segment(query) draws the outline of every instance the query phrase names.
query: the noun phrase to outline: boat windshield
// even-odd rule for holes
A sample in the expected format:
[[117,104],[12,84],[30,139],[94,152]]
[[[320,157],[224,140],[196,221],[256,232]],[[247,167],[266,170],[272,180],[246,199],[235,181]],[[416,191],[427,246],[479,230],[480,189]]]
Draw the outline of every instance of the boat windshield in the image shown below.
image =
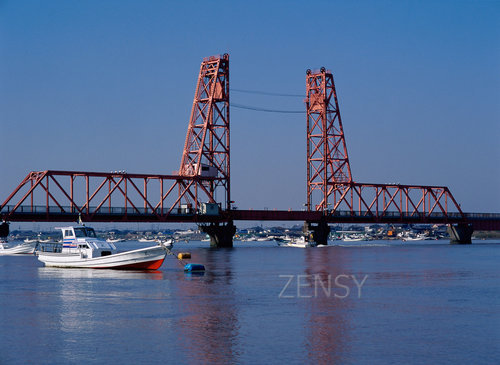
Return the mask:
[[95,238],[96,236],[94,229],[90,228],[78,227],[79,228],[74,228],[75,236],[78,237],[91,237]]

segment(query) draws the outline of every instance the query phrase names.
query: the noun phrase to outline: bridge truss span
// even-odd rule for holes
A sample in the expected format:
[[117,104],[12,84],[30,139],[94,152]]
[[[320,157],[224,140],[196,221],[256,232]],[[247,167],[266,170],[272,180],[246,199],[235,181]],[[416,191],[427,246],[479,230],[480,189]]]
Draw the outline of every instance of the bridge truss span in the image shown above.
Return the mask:
[[348,182],[344,183],[329,183],[330,191],[327,215],[334,216],[338,212],[350,212],[352,216],[363,216],[376,218],[397,216],[403,220],[417,220],[426,221],[430,218],[438,216],[445,220],[449,216],[456,220],[457,216],[462,217],[465,221],[465,216],[460,207],[448,188],[444,186],[422,186],[416,185],[382,184]]
[[167,221],[180,214],[186,215],[198,210],[200,197],[196,195],[199,188],[205,195],[210,196],[207,186],[207,181],[216,181],[218,177],[209,177],[193,176],[188,178],[177,175],[130,174],[118,171],[108,173],[96,172],[56,171],[31,171],[19,185],[1,205],[0,209],[3,220],[25,220],[40,219],[45,215],[48,221],[52,219],[59,220],[73,220],[78,216],[87,221],[105,220],[120,221],[130,221],[129,217],[142,217],[146,220]]

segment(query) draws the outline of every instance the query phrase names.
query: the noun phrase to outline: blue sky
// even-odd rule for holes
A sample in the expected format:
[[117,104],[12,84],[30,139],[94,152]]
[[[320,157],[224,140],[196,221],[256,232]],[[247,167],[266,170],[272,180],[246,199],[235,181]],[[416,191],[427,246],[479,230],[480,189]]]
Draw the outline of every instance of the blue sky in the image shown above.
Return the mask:
[[[31,170],[56,169],[94,171],[124,170],[128,172],[169,174],[178,170],[201,59],[212,54],[230,53],[231,86],[236,89],[305,95],[305,69],[324,66],[334,73],[353,176],[359,182],[447,185],[465,211],[500,212],[500,1],[212,1],[0,1],[0,197],[2,201]],[[265,113],[231,108],[232,197],[240,208],[301,209],[306,198],[306,124],[305,115]],[[304,110],[303,98],[267,96],[232,92],[231,102],[273,109]]]

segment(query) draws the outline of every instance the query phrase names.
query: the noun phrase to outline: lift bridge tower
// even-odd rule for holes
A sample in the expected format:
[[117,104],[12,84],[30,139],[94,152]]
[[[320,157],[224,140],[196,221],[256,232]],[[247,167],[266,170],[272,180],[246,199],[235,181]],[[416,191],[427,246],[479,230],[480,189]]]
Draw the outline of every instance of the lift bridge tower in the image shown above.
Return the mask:
[[[197,177],[201,178],[198,183],[194,180],[187,190],[188,194],[184,195],[188,207],[199,205],[200,193],[204,193],[209,201],[201,206],[207,214],[218,212],[218,209],[231,210],[230,181],[230,99],[229,76],[229,55],[225,54],[221,56],[214,56],[204,59],[201,64],[188,128],[179,171],[178,175],[188,180]],[[230,221],[225,225],[213,223],[201,226],[202,230],[209,234],[213,244],[219,247],[227,245],[232,246],[232,237],[236,230],[234,223]]]
[[[329,198],[332,194],[335,196],[344,192],[346,184],[352,183],[352,177],[336,91],[332,73],[322,67],[320,71],[313,72],[310,70],[306,70],[306,97],[307,127],[307,202],[306,206],[308,211],[313,210],[327,212],[330,206]],[[316,226],[309,222],[304,223],[304,232],[312,232],[313,239],[317,242],[326,243],[330,230],[326,221],[319,221]]]
[[[346,183],[352,182],[352,177],[337,96],[333,76],[330,72],[326,72],[325,68],[321,68],[320,72],[306,71],[306,100],[307,122],[307,210],[328,210],[328,199],[330,195],[342,193]],[[314,201],[319,201],[315,206]]]

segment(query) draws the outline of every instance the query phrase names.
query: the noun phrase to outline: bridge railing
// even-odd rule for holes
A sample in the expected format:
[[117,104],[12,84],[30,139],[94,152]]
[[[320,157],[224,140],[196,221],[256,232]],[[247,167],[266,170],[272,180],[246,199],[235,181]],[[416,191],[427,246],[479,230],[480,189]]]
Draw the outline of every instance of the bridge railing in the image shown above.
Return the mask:
[[[129,207],[126,208],[122,207],[102,207],[97,210],[97,206],[91,206],[89,209],[88,214],[108,215],[124,215],[128,214],[139,215],[149,215],[154,216],[156,214],[161,215],[165,215],[169,214],[174,215],[192,215],[196,213],[196,211],[192,209],[182,208],[177,208],[171,211],[170,208],[156,209],[154,213],[149,209]],[[75,207],[67,206],[50,206],[48,207],[40,205],[36,206],[22,206],[7,205],[0,208],[0,213],[7,215],[12,212],[19,214],[79,214],[79,211]]]
[[500,220],[500,213],[465,213],[466,217],[470,219],[487,219]]
[[[201,214],[199,210],[188,208],[177,208],[171,211],[170,208],[156,209],[154,213],[149,208],[131,207],[107,207],[90,206],[88,210],[88,214],[93,215],[140,215],[148,216],[161,215],[192,215]],[[446,214],[442,212],[434,212],[427,215],[394,211],[387,211],[377,215],[379,217],[399,219],[403,218],[444,218],[457,219],[465,217],[468,219],[491,219],[500,220],[500,213],[470,213],[448,212]],[[36,205],[32,206],[28,205],[21,205],[16,207],[15,205],[6,205],[0,208],[1,215],[7,215],[12,212],[19,214],[49,214],[53,215],[62,214],[77,214],[80,212],[73,206],[54,206]],[[339,210],[335,211],[326,212],[326,216],[343,218],[352,217],[356,217],[360,218],[373,216],[373,212],[367,210],[361,211]],[[263,212],[277,212],[277,210],[270,211],[266,208]]]
[[371,217],[402,218],[420,218],[424,217],[431,218],[463,218],[464,213],[454,212],[437,212],[429,213],[425,214],[420,212],[408,212],[390,211],[380,212],[379,214],[375,215],[373,211],[363,210],[365,211],[355,211],[344,210],[340,211],[334,211],[326,213],[328,216],[341,217]]

